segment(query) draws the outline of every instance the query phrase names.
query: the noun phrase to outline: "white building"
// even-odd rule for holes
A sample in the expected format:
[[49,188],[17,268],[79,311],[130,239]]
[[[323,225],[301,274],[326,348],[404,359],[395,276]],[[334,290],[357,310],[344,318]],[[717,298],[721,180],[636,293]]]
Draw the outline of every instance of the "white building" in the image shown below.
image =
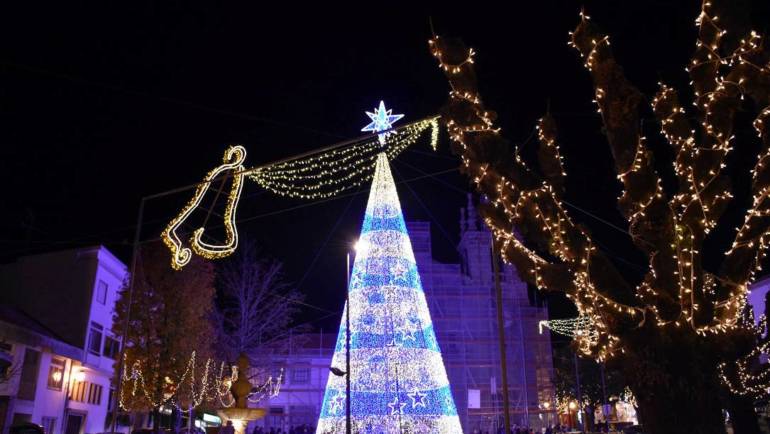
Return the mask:
[[111,380],[119,346],[112,331],[112,313],[119,291],[127,277],[127,267],[105,248],[100,246],[23,257],[13,263],[0,266],[0,299],[11,318],[0,317],[0,345],[12,363],[8,369],[10,380],[0,387],[0,424],[5,434],[14,423],[31,422],[44,426],[47,434],[88,434],[107,431],[108,413],[112,400]]

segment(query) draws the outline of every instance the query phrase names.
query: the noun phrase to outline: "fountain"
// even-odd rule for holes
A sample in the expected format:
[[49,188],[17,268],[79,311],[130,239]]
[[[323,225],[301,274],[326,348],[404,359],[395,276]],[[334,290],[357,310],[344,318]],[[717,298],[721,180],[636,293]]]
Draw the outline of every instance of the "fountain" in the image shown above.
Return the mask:
[[247,399],[252,389],[252,386],[246,375],[249,371],[249,360],[243,352],[238,358],[236,365],[238,369],[237,379],[231,386],[230,391],[236,401],[233,407],[217,409],[217,412],[224,424],[231,420],[236,434],[245,434],[245,430],[249,422],[264,417],[266,411],[262,408],[249,408]]

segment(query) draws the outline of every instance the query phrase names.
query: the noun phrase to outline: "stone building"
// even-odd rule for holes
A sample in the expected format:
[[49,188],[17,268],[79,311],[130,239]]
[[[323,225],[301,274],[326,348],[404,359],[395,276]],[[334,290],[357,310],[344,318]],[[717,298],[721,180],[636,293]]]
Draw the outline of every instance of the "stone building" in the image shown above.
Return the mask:
[[[502,425],[503,387],[492,256],[490,233],[479,219],[469,196],[467,208],[461,210],[460,241],[457,247],[461,262],[450,264],[438,262],[432,257],[430,227],[429,222],[411,222],[407,224],[419,270],[460,418],[466,433],[494,431]],[[549,333],[539,334],[538,321],[548,319],[546,308],[537,306],[529,297],[526,283],[520,279],[515,268],[500,264],[500,282],[502,290],[508,385],[512,424],[535,427],[555,422],[553,407],[555,392],[550,337]]]

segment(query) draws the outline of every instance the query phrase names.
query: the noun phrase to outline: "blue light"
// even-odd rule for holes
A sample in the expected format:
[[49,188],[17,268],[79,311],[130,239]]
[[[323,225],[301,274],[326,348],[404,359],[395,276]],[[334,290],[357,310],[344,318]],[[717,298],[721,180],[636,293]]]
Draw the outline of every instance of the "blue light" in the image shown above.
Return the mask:
[[[346,371],[346,342],[345,315],[350,307],[350,376],[351,423],[353,432],[377,434],[414,433],[458,434],[462,431],[423,289],[387,158],[384,153],[379,155],[359,241],[362,247],[357,250],[348,290],[350,305],[345,307],[332,362],[333,367]],[[327,384],[316,434],[345,433],[346,418],[345,378],[331,375]]]
[[380,101],[379,107],[374,109],[374,112],[366,112],[372,122],[365,126],[361,131],[366,132],[370,131],[373,132],[382,132],[391,129],[393,124],[404,116],[403,114],[392,115],[392,109],[386,109],[385,106],[384,101]]

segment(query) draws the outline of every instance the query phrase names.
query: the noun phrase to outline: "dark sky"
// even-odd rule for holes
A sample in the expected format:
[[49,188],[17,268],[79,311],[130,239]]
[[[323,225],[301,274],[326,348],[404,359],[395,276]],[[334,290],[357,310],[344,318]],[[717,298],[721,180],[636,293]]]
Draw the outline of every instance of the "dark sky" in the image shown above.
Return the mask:
[[[354,7],[339,11],[303,9],[294,1],[282,12],[270,12],[256,2],[243,6],[173,1],[119,6],[111,1],[78,6],[28,4],[28,9],[0,9],[0,182],[0,257],[6,260],[26,254],[102,242],[128,262],[139,197],[196,182],[219,161],[227,144],[246,145],[249,165],[257,165],[357,136],[368,119],[363,115],[382,98],[408,121],[436,113],[447,97],[447,85],[427,47],[429,15],[438,34],[460,37],[474,48],[485,103],[498,112],[506,137],[533,150],[532,128],[549,103],[560,128],[560,141],[567,163],[570,202],[615,225],[625,227],[613,203],[620,191],[592,102],[591,82],[576,53],[567,46],[567,32],[575,27],[581,5],[611,36],[615,53],[628,75],[647,96],[654,93],[658,79],[684,87],[688,80],[683,68],[694,47],[698,1],[603,2],[599,1],[530,1],[509,12],[497,6],[467,3],[463,8],[402,7],[388,3],[380,11]],[[248,183],[239,213],[241,233],[261,244],[264,252],[285,262],[288,278],[300,283],[309,303],[334,312],[342,305],[346,245],[356,237],[365,204],[366,194],[315,204],[277,198]],[[454,260],[452,245],[458,241],[458,209],[465,201],[466,180],[455,172],[398,187],[407,219],[434,220],[434,249],[443,260]],[[404,153],[393,165],[397,181],[457,167],[444,135],[437,155],[423,143]],[[575,219],[589,225],[604,248],[633,279],[640,275],[644,262],[619,231],[583,212],[574,212]],[[153,238],[189,196],[181,195],[149,203],[143,239]],[[657,127],[651,120],[644,126],[648,136],[656,136]]]

